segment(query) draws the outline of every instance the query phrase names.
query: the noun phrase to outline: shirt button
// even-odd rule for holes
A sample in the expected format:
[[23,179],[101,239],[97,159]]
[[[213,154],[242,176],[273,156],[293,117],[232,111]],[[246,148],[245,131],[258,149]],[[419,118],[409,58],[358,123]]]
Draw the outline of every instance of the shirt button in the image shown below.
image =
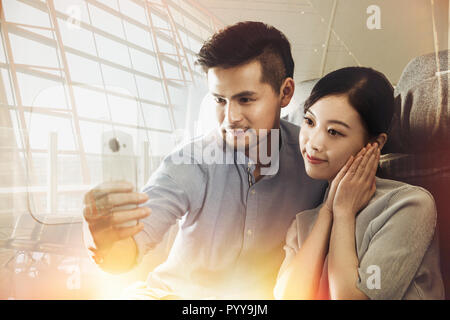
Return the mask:
[[251,236],[252,234],[252,230],[250,229],[249,228],[247,232],[248,236]]

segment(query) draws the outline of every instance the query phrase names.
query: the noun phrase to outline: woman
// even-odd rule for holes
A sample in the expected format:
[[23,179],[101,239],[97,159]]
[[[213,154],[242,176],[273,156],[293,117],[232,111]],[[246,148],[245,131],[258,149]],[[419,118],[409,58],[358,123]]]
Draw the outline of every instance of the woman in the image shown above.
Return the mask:
[[380,73],[370,68],[350,67],[332,72],[317,82],[304,106],[304,121],[301,127],[299,139],[307,174],[314,179],[327,179],[329,183],[324,202],[317,208],[298,213],[287,233],[285,249],[286,256],[280,270],[274,292],[276,299],[444,299],[442,278],[440,273],[438,244],[435,233],[436,219],[435,203],[431,194],[423,188],[396,181],[375,177],[381,150],[386,142],[388,129],[393,113],[394,104],[393,89],[388,80]]

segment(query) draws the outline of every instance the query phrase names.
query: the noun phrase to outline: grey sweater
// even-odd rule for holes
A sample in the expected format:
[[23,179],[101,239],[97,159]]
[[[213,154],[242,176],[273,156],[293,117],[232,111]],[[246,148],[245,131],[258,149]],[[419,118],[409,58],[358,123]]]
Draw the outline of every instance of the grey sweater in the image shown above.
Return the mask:
[[[436,210],[434,200],[431,194],[423,188],[392,180],[376,178],[376,192],[366,207],[359,212],[356,218],[355,232],[356,248],[359,264],[358,272],[359,278],[355,285],[371,299],[444,299],[444,291],[442,278],[440,270],[438,239],[436,230]],[[288,266],[312,229],[322,204],[317,208],[303,211],[297,214],[288,231],[284,248],[286,255],[279,274]],[[320,286],[328,288],[326,262],[325,262]]]

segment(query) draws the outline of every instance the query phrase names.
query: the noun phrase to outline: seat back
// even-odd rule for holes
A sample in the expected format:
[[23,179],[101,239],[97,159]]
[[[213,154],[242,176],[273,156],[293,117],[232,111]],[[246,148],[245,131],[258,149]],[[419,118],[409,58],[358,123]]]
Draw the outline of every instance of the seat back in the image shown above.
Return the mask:
[[383,149],[384,153],[380,160],[379,176],[385,178],[401,181],[423,187],[430,191],[435,200],[437,209],[437,225],[440,247],[441,269],[443,276],[446,294],[446,299],[450,299],[450,136],[450,109],[448,101],[448,93],[449,67],[448,63],[449,51],[445,50],[437,53],[432,53],[412,59],[402,73],[395,91],[396,107],[387,144]]

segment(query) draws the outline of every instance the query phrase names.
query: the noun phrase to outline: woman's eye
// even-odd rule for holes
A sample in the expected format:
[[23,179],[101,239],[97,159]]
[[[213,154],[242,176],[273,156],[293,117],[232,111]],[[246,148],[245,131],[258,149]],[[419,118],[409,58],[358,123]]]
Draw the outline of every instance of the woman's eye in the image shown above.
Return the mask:
[[306,117],[304,117],[305,124],[306,123],[309,125],[313,125],[313,121],[310,119]]
[[335,136],[340,135],[342,134],[337,131],[333,129],[329,129],[328,132],[331,134],[329,135]]

